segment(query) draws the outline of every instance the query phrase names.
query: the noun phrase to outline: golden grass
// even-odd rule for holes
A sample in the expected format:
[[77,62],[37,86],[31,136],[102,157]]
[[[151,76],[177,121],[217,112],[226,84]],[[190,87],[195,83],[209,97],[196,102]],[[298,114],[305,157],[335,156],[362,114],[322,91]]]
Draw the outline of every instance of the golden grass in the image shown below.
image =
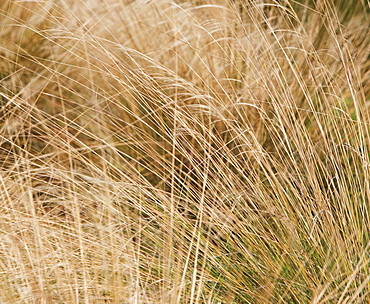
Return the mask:
[[0,303],[367,303],[370,299],[369,132],[370,116],[369,5],[366,0],[348,1],[201,0],[197,1],[90,0],[5,1],[0,4],[0,232]]

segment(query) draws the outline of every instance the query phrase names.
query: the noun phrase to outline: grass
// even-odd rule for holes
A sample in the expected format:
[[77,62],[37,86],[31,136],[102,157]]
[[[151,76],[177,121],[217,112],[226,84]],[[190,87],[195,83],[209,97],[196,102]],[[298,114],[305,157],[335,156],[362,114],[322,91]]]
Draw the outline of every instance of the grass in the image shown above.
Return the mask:
[[369,167],[370,117],[369,4],[367,0],[347,1],[239,1],[215,0],[181,1],[54,0],[44,1],[5,1],[0,6],[0,279],[0,303],[260,303],[367,303],[370,299],[370,221],[369,208],[370,192]]

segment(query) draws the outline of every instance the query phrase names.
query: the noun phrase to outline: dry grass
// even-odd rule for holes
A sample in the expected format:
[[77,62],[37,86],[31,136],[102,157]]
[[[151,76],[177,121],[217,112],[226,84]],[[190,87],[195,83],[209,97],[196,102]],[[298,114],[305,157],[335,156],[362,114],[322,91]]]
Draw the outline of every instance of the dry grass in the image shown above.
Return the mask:
[[91,0],[4,1],[0,5],[0,232],[0,303],[11,303],[367,303],[370,298],[370,165],[369,161],[370,119],[369,3],[365,0],[344,1],[204,0],[197,1]]

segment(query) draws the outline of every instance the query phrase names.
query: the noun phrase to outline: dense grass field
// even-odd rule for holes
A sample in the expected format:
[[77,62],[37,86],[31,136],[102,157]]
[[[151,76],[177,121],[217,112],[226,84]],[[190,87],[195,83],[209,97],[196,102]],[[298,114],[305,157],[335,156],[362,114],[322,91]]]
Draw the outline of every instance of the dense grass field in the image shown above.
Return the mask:
[[189,0],[75,0],[17,1],[2,0],[0,4],[0,303],[120,303],[186,304],[279,303],[370,303],[370,5],[368,0]]

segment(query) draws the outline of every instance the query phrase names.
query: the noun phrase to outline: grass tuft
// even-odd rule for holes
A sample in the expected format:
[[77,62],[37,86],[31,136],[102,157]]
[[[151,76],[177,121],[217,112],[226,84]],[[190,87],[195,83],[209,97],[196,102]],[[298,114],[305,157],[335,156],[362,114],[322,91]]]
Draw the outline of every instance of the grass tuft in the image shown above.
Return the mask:
[[0,303],[321,303],[367,303],[370,299],[370,217],[369,212],[370,190],[370,115],[369,6],[366,1],[301,1],[253,0],[145,1],[89,0],[5,1],[0,4],[0,274]]

